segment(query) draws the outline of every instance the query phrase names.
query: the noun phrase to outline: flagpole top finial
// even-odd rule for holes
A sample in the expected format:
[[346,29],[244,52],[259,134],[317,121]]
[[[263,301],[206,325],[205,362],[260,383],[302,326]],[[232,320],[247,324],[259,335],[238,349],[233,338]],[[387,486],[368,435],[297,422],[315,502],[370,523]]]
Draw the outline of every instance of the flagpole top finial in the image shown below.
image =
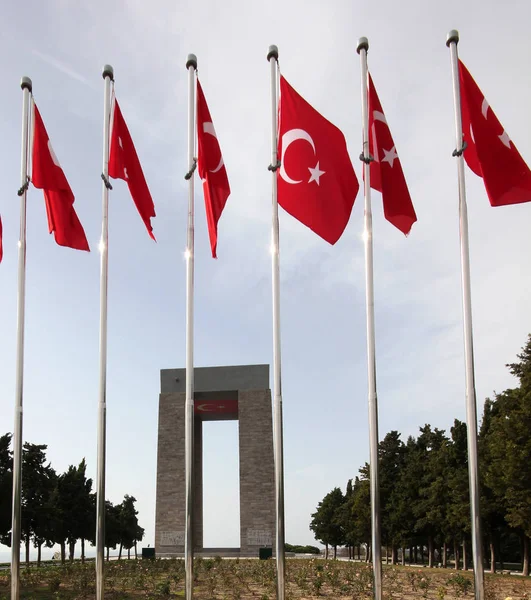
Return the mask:
[[192,53],[188,55],[186,65],[187,70],[191,67],[193,67],[195,71],[197,68],[197,59],[196,55]]
[[32,90],[32,81],[29,77],[25,76],[23,76],[20,83],[21,87],[22,90],[27,89],[28,89],[31,94]]
[[459,34],[457,30],[452,30],[448,32],[447,37],[446,45],[449,47],[452,42],[458,43],[459,41]]
[[370,51],[369,50],[369,40],[365,37],[363,37],[358,40],[358,46],[355,51],[359,54],[363,49],[366,52]]
[[268,63],[273,57],[276,60],[278,60],[279,53],[278,51],[278,47],[275,45],[270,45],[269,48],[267,56]]
[[369,46],[368,38],[364,37],[360,37],[358,41],[357,52],[359,55],[362,49],[363,49],[367,52],[368,52]]
[[102,70],[102,76],[105,80],[108,76],[111,81],[114,81],[114,71],[112,66],[107,64],[105,64]]

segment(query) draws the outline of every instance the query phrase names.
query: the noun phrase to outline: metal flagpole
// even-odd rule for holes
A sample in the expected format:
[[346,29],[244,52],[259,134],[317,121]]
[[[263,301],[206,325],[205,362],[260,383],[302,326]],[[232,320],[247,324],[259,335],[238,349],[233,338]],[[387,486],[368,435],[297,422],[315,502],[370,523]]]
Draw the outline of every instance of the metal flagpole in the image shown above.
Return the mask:
[[457,46],[459,39],[459,34],[455,29],[448,33],[446,45],[450,48],[453,82],[453,88],[455,119],[456,149],[453,154],[457,160],[459,199],[460,233],[463,309],[464,344],[465,350],[466,404],[470,500],[472,528],[472,541],[474,566],[475,596],[476,600],[484,600],[484,581],[483,548],[480,515],[480,501],[478,467],[477,436],[477,416],[473,348],[472,316],[468,227],[468,219],[465,184],[465,178],[463,154],[464,149],[463,140],[461,106]]
[[26,199],[29,180],[28,176],[29,148],[29,129],[30,117],[29,112],[32,83],[28,77],[23,77],[20,82],[23,93],[21,158],[21,186],[18,192],[21,200],[20,207],[20,234],[18,248],[18,284],[16,377],[15,412],[13,446],[14,450],[13,459],[12,527],[11,550],[11,596],[12,600],[18,600],[20,595],[20,582],[19,578],[20,564],[21,514],[23,426],[23,384],[24,350],[25,298],[26,258]]
[[194,173],[196,165],[195,152],[195,97],[197,58],[194,54],[188,54],[186,65],[188,72],[189,91],[188,106],[188,160],[189,170],[185,177],[189,181],[186,262],[186,387],[185,410],[185,474],[186,498],[185,505],[186,517],[185,540],[185,596],[187,600],[192,600],[193,596],[193,511],[194,495],[193,491],[194,473],[194,365],[193,357],[194,293]]
[[278,47],[272,44],[269,48],[267,59],[270,63],[271,75],[271,106],[272,128],[271,142],[272,146],[272,162],[269,168],[272,172],[272,240],[271,244],[272,264],[273,335],[273,381],[274,403],[274,436],[275,478],[276,530],[277,592],[277,600],[285,600],[285,538],[284,505],[283,436],[281,369],[280,305],[279,241],[279,228],[277,190],[277,170],[280,165],[277,152],[278,118]]
[[360,56],[361,70],[362,120],[363,152],[360,157],[363,163],[365,207],[364,218],[364,229],[366,288],[367,343],[368,365],[368,394],[369,416],[371,519],[372,527],[372,546],[374,589],[374,600],[382,600],[381,536],[378,449],[378,413],[376,384],[374,302],[373,262],[372,219],[370,179],[370,165],[371,159],[369,151],[368,78],[367,55],[369,44],[367,38],[363,37],[358,40],[357,52]]
[[111,187],[108,178],[109,148],[110,142],[111,84],[114,80],[113,68],[109,65],[104,65],[102,74],[104,81],[103,159],[102,172],[102,233],[99,248],[101,255],[100,294],[100,372],[99,387],[97,453],[97,498],[96,521],[96,600],[104,600],[104,559],[105,537],[105,497],[106,421],[106,382],[107,360],[107,301],[108,279],[108,198]]

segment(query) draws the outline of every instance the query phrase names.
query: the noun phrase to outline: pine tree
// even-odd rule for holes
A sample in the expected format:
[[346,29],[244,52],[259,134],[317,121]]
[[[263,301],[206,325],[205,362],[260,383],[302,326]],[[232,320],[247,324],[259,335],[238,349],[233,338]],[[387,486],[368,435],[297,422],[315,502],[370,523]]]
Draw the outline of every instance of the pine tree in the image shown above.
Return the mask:
[[26,564],[29,565],[30,553],[30,543],[33,538],[40,551],[43,541],[42,531],[48,517],[46,513],[50,496],[52,494],[55,480],[55,474],[50,464],[46,464],[46,445],[38,445],[25,442],[23,446],[22,467],[21,523],[21,537],[24,542],[26,551]]
[[522,569],[524,575],[529,575],[529,563],[531,527],[531,355],[531,335],[519,356],[519,362],[508,365],[510,372],[520,380],[519,388],[505,390],[500,394],[496,394],[495,401],[489,403],[489,427],[485,439],[490,460],[485,477],[485,482],[503,508],[507,524],[518,531],[522,540],[523,552]]
[[71,562],[74,558],[75,546],[79,538],[83,541],[83,547],[85,539],[93,540],[95,528],[94,504],[91,498],[92,480],[86,478],[86,464],[84,458],[78,466],[70,465],[66,472],[58,478],[56,497],[57,507],[60,518],[57,522],[54,534],[54,542],[61,545],[62,557],[64,561],[66,543],[68,545],[68,557]]
[[492,461],[491,452],[493,446],[490,442],[492,421],[492,400],[486,399],[484,406],[484,410],[478,440],[478,446],[481,499],[481,514],[484,534],[488,539],[490,567],[492,573],[496,572],[496,564],[498,560],[503,563],[503,557],[500,552],[502,535],[506,532],[507,526],[504,516],[505,512],[503,501],[488,484],[490,465]]
[[334,548],[334,558],[336,558],[337,552],[337,546],[342,545],[345,541],[345,533],[342,524],[341,511],[344,499],[341,489],[336,487],[324,497],[317,507],[317,511],[313,514],[310,528],[314,533],[316,539],[327,546],[330,545]]
[[0,543],[10,545],[10,536],[12,513],[11,515],[12,499],[12,464],[13,462],[12,453],[10,449],[11,433],[7,433],[0,437]]
[[368,560],[372,532],[371,525],[370,485],[370,467],[366,463],[359,471],[361,477],[356,477],[354,482],[351,500],[351,512],[353,535],[359,545],[365,544],[366,549],[366,560]]
[[397,512],[398,491],[396,486],[404,466],[406,450],[398,431],[390,431],[379,444],[379,467],[380,497],[382,532],[382,543],[391,546],[391,562],[395,565],[397,558],[397,546],[403,542],[403,531],[401,521],[401,515]]
[[130,555],[130,549],[135,545],[139,531],[137,516],[138,512],[135,508],[136,499],[132,496],[126,495],[119,508],[120,538],[120,543],[119,558],[121,558],[122,548],[128,549],[128,558]]
[[421,434],[417,439],[417,458],[420,477],[418,481],[420,486],[417,503],[414,507],[414,513],[416,517],[416,530],[428,539],[429,563],[430,568],[434,566],[434,555],[436,538],[441,535],[446,517],[445,509],[447,500],[448,490],[446,479],[446,462],[444,456],[448,439],[443,431],[436,428],[432,430],[430,425],[426,425],[420,429]]
[[446,465],[446,474],[448,489],[448,495],[446,509],[447,515],[445,533],[445,541],[453,537],[456,547],[460,540],[463,545],[463,567],[467,567],[466,541],[470,534],[470,508],[467,441],[467,425],[456,419],[451,430],[451,441],[447,444]]

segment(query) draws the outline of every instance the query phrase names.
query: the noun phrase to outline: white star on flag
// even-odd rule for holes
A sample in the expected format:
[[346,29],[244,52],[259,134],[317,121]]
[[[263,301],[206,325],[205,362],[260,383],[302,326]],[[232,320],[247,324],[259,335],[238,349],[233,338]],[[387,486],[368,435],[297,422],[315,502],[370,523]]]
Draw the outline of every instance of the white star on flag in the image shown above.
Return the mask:
[[391,150],[387,151],[388,150],[383,149],[383,151],[385,155],[381,162],[388,162],[392,169],[393,163],[395,159],[399,159],[395,149],[394,145]]
[[510,149],[511,147],[511,142],[510,138],[505,130],[504,130],[502,134],[498,136],[500,140],[506,147]]
[[482,114],[485,119],[487,119],[488,114],[488,110],[490,107],[486,98],[483,98],[483,100],[481,110]]
[[319,179],[325,172],[320,170],[319,165],[319,161],[318,161],[316,167],[314,168],[307,167],[310,172],[311,176],[309,180],[308,179],[308,183],[310,183],[314,180],[319,186]]

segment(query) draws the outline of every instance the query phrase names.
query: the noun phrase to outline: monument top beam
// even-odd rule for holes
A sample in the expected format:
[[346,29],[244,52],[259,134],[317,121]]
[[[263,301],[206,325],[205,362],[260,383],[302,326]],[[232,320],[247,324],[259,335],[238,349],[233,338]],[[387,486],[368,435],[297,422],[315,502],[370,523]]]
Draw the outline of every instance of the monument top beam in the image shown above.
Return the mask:
[[[269,389],[269,364],[264,364],[252,365],[221,366],[211,367],[194,367],[194,392],[202,392]],[[161,379],[161,393],[169,393],[184,392],[186,379],[185,374],[185,369],[162,369],[160,373]]]

